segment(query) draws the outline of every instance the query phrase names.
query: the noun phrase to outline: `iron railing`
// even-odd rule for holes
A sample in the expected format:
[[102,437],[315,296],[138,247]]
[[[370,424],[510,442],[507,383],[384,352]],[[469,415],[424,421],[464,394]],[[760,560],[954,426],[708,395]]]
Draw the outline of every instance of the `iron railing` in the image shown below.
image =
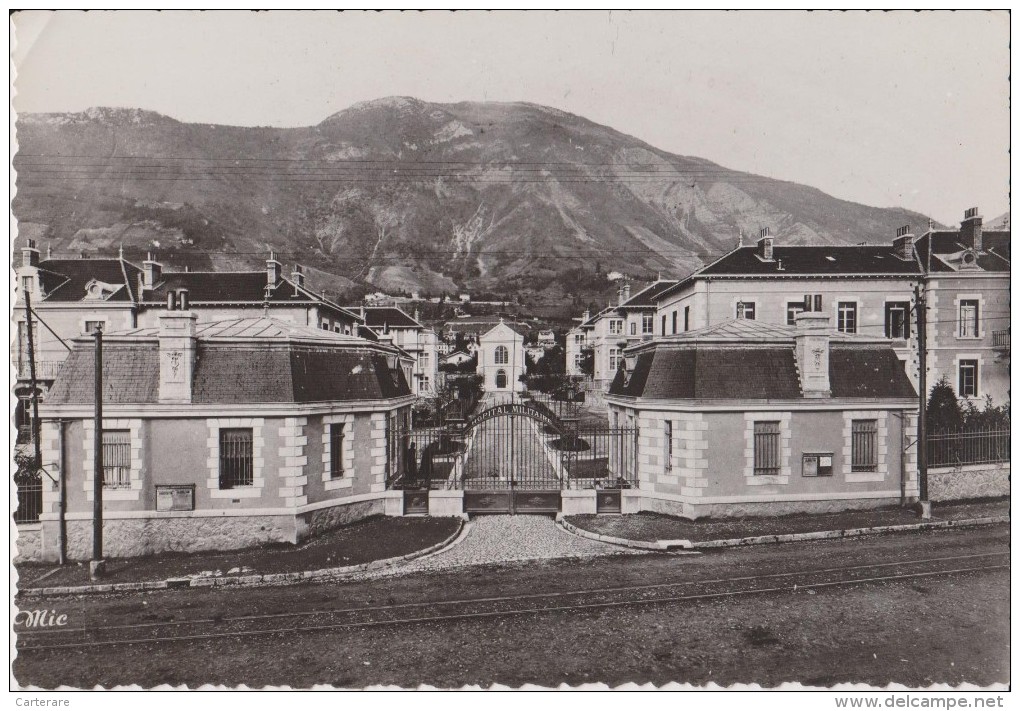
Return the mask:
[[[36,368],[36,378],[39,380],[51,380],[55,379],[64,361],[42,360],[37,359],[35,364]],[[22,358],[17,358],[13,361],[17,370],[19,380],[27,380],[31,378],[30,366],[27,357]]]
[[928,435],[928,455],[927,459],[929,467],[952,466],[1006,462],[1010,461],[1010,430],[976,430],[932,433]]
[[1000,350],[1010,351],[1010,329],[1005,329],[1003,330],[997,330],[992,332],[993,342],[993,348]]
[[252,486],[254,482],[253,461],[253,431],[249,429],[220,429],[219,472],[219,489],[231,489],[237,487]]
[[389,481],[389,487],[398,489],[533,490],[616,488],[633,488],[637,486],[637,428],[559,428],[525,416],[505,416],[483,421],[471,428],[453,424],[428,428],[397,429],[392,432],[397,454],[394,475]]
[[14,515],[15,523],[38,523],[42,509],[42,494],[43,488],[42,473],[29,466],[21,466],[16,472],[14,476],[15,483],[17,487],[18,507]]

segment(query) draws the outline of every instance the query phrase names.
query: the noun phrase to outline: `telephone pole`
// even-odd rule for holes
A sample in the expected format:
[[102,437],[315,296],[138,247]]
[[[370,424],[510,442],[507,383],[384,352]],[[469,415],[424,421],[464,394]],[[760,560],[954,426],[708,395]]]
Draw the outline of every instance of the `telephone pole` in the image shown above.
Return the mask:
[[29,364],[29,374],[32,404],[31,427],[31,436],[33,444],[34,461],[33,466],[33,474],[37,474],[42,466],[41,455],[40,429],[38,405],[38,390],[33,327],[33,314],[31,306],[31,290],[25,290],[27,353]]
[[102,390],[103,381],[102,372],[102,328],[98,323],[95,332],[95,372],[94,381],[95,385],[94,464],[93,513],[93,551],[90,566],[90,578],[95,579],[101,576],[104,572],[103,549],[103,483],[104,476],[103,453]]
[[917,453],[919,488],[919,494],[921,509],[921,518],[928,519],[931,515],[931,504],[928,497],[927,436],[926,420],[927,378],[926,326],[926,301],[923,288],[919,285],[914,289],[915,305],[917,313],[919,375],[919,413],[917,433]]

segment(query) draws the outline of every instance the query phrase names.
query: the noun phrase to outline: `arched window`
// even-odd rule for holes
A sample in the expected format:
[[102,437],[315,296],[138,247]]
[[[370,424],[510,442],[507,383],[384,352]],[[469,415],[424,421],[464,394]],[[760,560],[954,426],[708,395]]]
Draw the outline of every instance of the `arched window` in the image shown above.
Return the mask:
[[509,355],[508,350],[505,346],[499,345],[495,350],[495,363],[499,365],[500,364],[508,364],[509,360]]
[[[495,384],[497,389],[503,389],[507,388],[507,375],[505,370],[501,369],[497,371],[495,379]],[[504,351],[506,350],[504,347]]]

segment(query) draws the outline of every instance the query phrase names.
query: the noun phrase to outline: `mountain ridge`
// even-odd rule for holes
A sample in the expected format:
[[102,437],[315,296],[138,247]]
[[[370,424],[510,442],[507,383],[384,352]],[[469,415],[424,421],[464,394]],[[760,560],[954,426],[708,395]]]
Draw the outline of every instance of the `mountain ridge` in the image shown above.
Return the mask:
[[149,110],[95,107],[73,114],[30,114],[18,116],[18,190],[13,203],[21,240],[32,236],[65,253],[111,251],[123,245],[127,255],[155,251],[169,264],[197,268],[238,268],[258,265],[271,248],[315,269],[327,290],[470,291],[520,294],[523,301],[580,302],[607,289],[606,272],[618,271],[636,278],[680,277],[767,226],[780,244],[888,243],[901,224],[927,225],[926,216],[899,208],[876,208],[835,198],[811,187],[727,168],[700,157],[674,155],[626,134],[562,110],[523,102],[431,103],[409,97],[389,97],[355,104],[308,127],[279,128],[187,123]]

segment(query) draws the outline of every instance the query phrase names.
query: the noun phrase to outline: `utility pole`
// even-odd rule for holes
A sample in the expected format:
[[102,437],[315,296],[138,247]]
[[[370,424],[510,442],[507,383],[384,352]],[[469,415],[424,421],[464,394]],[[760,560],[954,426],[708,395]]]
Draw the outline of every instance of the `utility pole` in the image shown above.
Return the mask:
[[931,516],[931,504],[928,497],[927,436],[926,420],[927,394],[926,310],[926,300],[922,286],[918,285],[914,289],[915,305],[917,316],[919,372],[919,415],[917,433],[917,455],[921,517],[928,520]]
[[40,425],[39,421],[37,376],[35,358],[35,352],[33,328],[33,314],[31,306],[31,290],[25,290],[26,325],[27,337],[27,353],[29,364],[29,373],[32,403],[31,437],[33,442],[34,452],[34,473],[38,474],[42,464],[41,459]]
[[103,453],[102,392],[103,379],[102,374],[102,328],[98,323],[95,332],[95,374],[94,378],[95,388],[94,460],[93,519],[93,551],[90,566],[90,577],[94,579],[101,577],[104,571],[103,548],[103,483],[104,476]]

